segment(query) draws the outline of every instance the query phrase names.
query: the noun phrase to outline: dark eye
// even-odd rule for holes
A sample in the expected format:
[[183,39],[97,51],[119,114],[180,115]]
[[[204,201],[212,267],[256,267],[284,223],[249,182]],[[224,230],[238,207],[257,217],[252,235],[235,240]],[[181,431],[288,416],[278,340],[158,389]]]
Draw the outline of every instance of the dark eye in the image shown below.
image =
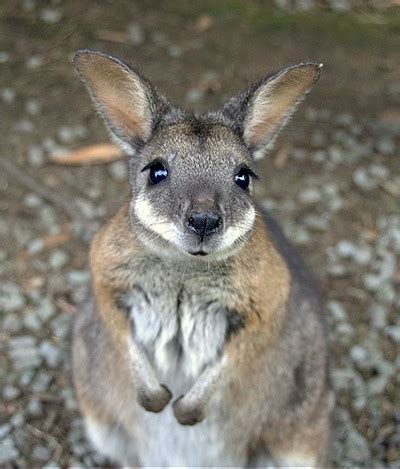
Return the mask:
[[150,184],[155,185],[159,183],[163,180],[168,177],[168,171],[166,167],[162,162],[158,161],[151,163],[144,167],[142,171],[149,169],[149,180]]
[[244,190],[246,190],[248,187],[250,183],[250,177],[254,175],[253,171],[248,168],[244,167],[242,167],[234,177],[236,184]]

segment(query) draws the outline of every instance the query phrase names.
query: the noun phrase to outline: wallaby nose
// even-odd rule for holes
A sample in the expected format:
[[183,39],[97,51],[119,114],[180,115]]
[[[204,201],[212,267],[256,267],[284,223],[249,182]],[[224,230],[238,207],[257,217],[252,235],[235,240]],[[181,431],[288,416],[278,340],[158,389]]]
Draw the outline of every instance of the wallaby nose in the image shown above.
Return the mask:
[[215,233],[222,227],[222,220],[219,214],[207,211],[202,212],[192,211],[188,219],[188,226],[191,230],[200,235],[202,239]]

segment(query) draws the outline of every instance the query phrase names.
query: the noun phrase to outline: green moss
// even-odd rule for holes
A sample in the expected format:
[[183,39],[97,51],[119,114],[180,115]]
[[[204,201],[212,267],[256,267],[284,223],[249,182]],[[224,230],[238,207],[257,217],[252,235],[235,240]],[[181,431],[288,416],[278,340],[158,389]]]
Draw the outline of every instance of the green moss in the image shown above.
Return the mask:
[[168,0],[163,3],[163,7],[168,11],[188,20],[193,20],[201,14],[209,14],[216,17],[219,22],[233,24],[243,22],[260,34],[275,31],[322,33],[332,35],[345,40],[353,40],[360,43],[376,39],[383,39],[395,33],[400,33],[400,9],[392,9],[382,13],[362,13],[342,14],[326,10],[315,10],[311,12],[284,12],[272,7],[266,2],[262,3],[255,0]]

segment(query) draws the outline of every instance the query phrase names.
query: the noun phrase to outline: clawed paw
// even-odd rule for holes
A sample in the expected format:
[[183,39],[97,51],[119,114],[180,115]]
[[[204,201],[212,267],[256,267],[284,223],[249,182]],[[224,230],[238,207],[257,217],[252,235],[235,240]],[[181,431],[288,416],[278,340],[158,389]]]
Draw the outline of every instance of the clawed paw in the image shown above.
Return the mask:
[[149,390],[139,391],[138,396],[138,402],[144,409],[148,411],[157,413],[163,410],[166,405],[168,404],[171,399],[172,395],[168,388],[164,385],[161,385],[158,391],[154,392]]
[[174,414],[179,423],[183,425],[194,425],[200,422],[205,418],[205,414],[202,406],[185,403],[184,396],[182,396],[175,400],[173,404],[173,408]]

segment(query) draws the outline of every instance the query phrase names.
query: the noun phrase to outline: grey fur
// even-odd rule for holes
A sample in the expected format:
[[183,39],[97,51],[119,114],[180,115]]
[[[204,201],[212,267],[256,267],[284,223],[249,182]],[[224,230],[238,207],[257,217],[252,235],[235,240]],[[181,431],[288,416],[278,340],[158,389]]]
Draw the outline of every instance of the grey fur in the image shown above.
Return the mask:
[[[92,96],[106,121],[124,147],[130,147],[129,176],[132,193],[126,237],[132,233],[140,250],[126,254],[113,268],[109,278],[122,278],[124,287],[112,300],[119,309],[112,312],[129,320],[129,340],[125,345],[115,341],[112,332],[99,315],[104,305],[91,301],[76,322],[74,334],[74,379],[86,411],[88,435],[97,449],[121,464],[149,466],[261,466],[273,458],[277,464],[314,466],[325,462],[329,436],[330,393],[327,372],[327,356],[321,304],[315,282],[274,221],[267,216],[264,223],[273,244],[284,260],[291,275],[289,295],[286,304],[276,313],[283,314],[283,323],[277,341],[253,358],[247,357],[247,341],[260,341],[255,324],[261,329],[270,327],[259,314],[252,291],[239,290],[235,260],[250,241],[255,229],[255,218],[260,212],[252,196],[254,180],[246,191],[235,184],[235,175],[240,167],[254,168],[254,153],[267,147],[308,90],[297,96],[270,134],[256,149],[247,145],[245,135],[250,115],[259,104],[256,98],[264,88],[290,71],[309,66],[302,64],[271,74],[229,102],[219,110],[198,116],[179,110],[167,102],[139,73],[116,59],[99,54],[132,76],[146,98],[145,111],[150,110],[151,132],[147,140],[127,135],[111,122],[99,96],[92,92]],[[221,213],[224,229],[204,239],[187,229],[188,216],[191,210]],[[239,267],[243,278],[257,277],[262,269],[262,254],[254,245],[250,261]],[[168,177],[157,185],[149,185],[148,164],[156,160],[162,160],[168,169]],[[110,247],[117,253],[125,252],[124,234],[111,239]],[[226,349],[233,344],[238,348],[235,363],[229,362]],[[81,54],[99,56],[96,52],[82,51],[75,60],[79,70]],[[236,303],[252,313],[247,323],[244,311],[235,307]],[[304,441],[311,445],[302,452]],[[240,333],[244,340],[235,342]],[[84,82],[91,82],[83,72]]]

